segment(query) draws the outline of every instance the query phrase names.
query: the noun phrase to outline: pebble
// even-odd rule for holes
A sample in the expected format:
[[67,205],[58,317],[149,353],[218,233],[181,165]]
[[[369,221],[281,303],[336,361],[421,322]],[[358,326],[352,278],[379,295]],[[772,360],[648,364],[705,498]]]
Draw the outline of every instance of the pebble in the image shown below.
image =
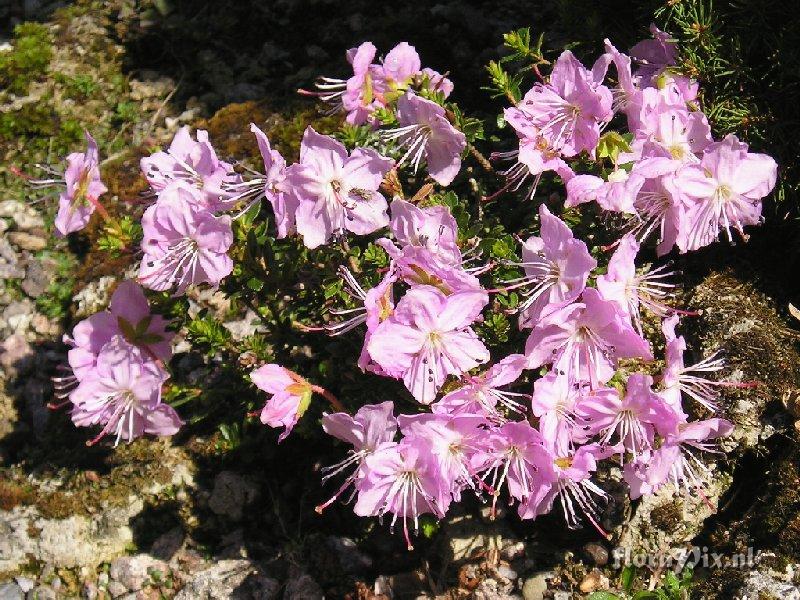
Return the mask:
[[0,600],[24,600],[24,594],[23,592],[17,583],[12,581],[13,582],[0,583]]
[[605,546],[597,542],[590,542],[585,544],[582,549],[587,558],[595,565],[599,566],[603,566],[607,564],[609,559],[609,553]]
[[26,593],[35,587],[35,581],[29,578],[20,576],[15,578],[15,581],[22,591]]
[[108,593],[114,598],[120,597],[128,592],[128,590],[125,585],[117,581],[110,581],[107,586]]
[[94,583],[90,582],[86,582],[83,586],[82,591],[82,597],[86,600],[96,600],[98,596],[98,587]]
[[524,600],[543,600],[544,595],[548,588],[547,580],[552,577],[552,572],[541,572],[530,577],[523,583],[522,593]]
[[607,588],[609,583],[608,578],[603,575],[598,569],[593,569],[590,573],[586,575],[579,585],[579,588],[582,593],[588,594],[602,588]]
[[47,241],[45,238],[21,231],[16,231],[8,234],[9,241],[21,249],[31,251],[37,251],[45,249],[47,246]]

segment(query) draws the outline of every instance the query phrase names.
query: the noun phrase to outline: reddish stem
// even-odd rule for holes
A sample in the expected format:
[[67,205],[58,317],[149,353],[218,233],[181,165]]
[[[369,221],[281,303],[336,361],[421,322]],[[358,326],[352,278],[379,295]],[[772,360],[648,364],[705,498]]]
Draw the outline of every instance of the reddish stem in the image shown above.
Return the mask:
[[312,385],[311,390],[327,399],[333,408],[338,412],[342,412],[347,413],[347,411],[340,401],[330,392],[320,386]]

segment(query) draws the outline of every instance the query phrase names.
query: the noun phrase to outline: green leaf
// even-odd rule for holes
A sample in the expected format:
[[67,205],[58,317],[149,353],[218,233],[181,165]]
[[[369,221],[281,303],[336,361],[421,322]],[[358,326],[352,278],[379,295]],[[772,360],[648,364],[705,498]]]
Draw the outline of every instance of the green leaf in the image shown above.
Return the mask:
[[650,591],[644,590],[646,591],[641,591],[637,592],[632,596],[632,600],[660,600],[660,594],[654,591]]
[[600,158],[609,158],[616,163],[618,156],[621,152],[630,152],[631,148],[626,139],[621,135],[614,131],[609,131],[601,136],[597,148],[597,156]]
[[264,285],[263,281],[255,277],[251,277],[247,282],[247,287],[251,290],[255,292],[259,292],[263,289]]
[[634,580],[635,574],[635,567],[632,565],[627,565],[622,571],[620,577],[620,583],[622,587],[625,592],[630,592]]
[[587,595],[587,600],[622,600],[621,596],[608,591],[598,591],[591,593],[588,597]]

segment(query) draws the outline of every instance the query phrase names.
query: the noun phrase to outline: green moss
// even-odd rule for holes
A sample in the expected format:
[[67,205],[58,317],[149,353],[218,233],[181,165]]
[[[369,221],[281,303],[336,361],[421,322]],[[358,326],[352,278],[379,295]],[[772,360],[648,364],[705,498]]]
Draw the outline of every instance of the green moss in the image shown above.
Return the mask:
[[14,32],[14,47],[12,51],[0,54],[0,87],[6,87],[13,93],[21,95],[26,93],[31,82],[36,80],[45,74],[52,56],[52,39],[46,26],[37,23],[25,22],[16,26]]

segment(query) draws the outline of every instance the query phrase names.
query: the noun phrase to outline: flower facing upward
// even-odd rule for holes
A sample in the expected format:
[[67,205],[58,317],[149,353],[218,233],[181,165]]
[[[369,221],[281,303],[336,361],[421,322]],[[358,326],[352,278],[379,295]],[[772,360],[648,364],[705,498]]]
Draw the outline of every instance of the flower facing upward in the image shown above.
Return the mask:
[[99,197],[107,192],[107,188],[100,179],[98,147],[94,139],[87,131],[85,136],[88,146],[85,153],[72,153],[67,156],[67,167],[64,174],[65,191],[60,194],[58,211],[55,221],[56,235],[61,236],[82,229],[87,225],[91,216],[95,211]]
[[115,435],[117,444],[121,440],[129,441],[144,434],[171,435],[177,431],[182,423],[176,412],[168,405],[161,403],[161,387],[166,377],[165,372],[137,347],[132,345],[119,336],[115,336],[103,347],[92,370],[69,396],[73,404],[72,419],[77,426],[103,425],[103,429],[89,444],[95,443],[108,434]]
[[676,184],[686,204],[686,230],[679,234],[677,242],[681,252],[698,249],[715,241],[721,230],[725,232],[729,241],[733,241],[731,228],[743,235],[743,226],[759,224],[762,208],[761,201],[775,186],[778,167],[772,158],[764,154],[750,153],[747,144],[741,142],[731,133],[721,141],[713,143],[706,148],[699,165],[688,165],[676,172]]
[[224,207],[225,200],[232,194],[225,190],[225,185],[236,184],[240,179],[229,163],[219,160],[215,151],[208,138],[208,131],[196,130],[196,140],[192,139],[189,127],[184,125],[175,135],[168,150],[154,153],[150,156],[142,158],[140,163],[141,169],[154,191],[159,193],[174,182],[184,182],[195,196],[195,201],[214,211]]
[[233,265],[227,251],[233,242],[230,216],[217,216],[191,202],[191,195],[181,186],[172,186],[168,189],[175,193],[167,199],[161,197],[157,203],[149,207],[142,218],[143,232],[142,249],[144,253],[139,272],[139,280],[144,286],[154,290],[163,291],[174,287],[176,295],[183,294],[188,286],[204,282],[215,286],[232,271]]
[[392,166],[392,160],[381,156],[371,149],[358,148],[349,155],[343,144],[330,137],[319,134],[309,126],[304,133],[300,151],[300,162],[287,168],[287,184],[297,200],[296,227],[307,247],[315,248],[328,242],[332,236],[347,230],[359,235],[366,235],[389,224],[387,201],[378,190],[384,176]]
[[478,318],[488,299],[484,292],[458,292],[446,297],[440,290],[429,286],[417,286],[408,291],[398,303],[393,314],[374,330],[369,340],[368,351],[373,360],[388,373],[401,373],[405,385],[416,399],[423,404],[430,404],[435,398],[447,375],[460,375],[488,360],[489,354],[484,345],[469,326]]
[[391,229],[397,242],[402,246],[410,245],[423,247],[427,249],[444,263],[452,265],[460,265],[462,261],[462,255],[457,245],[458,227],[449,209],[445,206],[434,206],[422,208],[401,199],[395,199],[391,204]]
[[529,360],[529,369],[550,363],[558,373],[566,376],[571,383],[588,383],[592,389],[612,378],[618,358],[640,358],[652,360],[649,343],[637,334],[622,311],[615,303],[603,300],[595,289],[589,288],[584,291],[581,303],[574,303],[552,313],[540,321],[532,331],[526,343],[526,354]]

